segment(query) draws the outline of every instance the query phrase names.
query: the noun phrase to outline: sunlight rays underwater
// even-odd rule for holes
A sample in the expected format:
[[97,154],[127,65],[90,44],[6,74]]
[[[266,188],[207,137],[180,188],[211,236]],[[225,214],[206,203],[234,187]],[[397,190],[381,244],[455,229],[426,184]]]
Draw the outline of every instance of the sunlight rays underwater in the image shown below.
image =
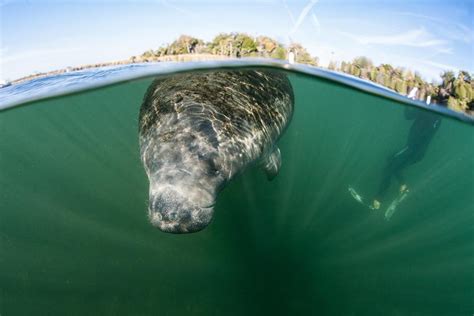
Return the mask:
[[[405,144],[411,122],[404,119],[405,105],[318,78],[289,73],[295,95],[295,113],[289,127],[279,142],[283,159],[280,173],[271,183],[255,165],[232,182],[218,195],[214,221],[202,232],[189,235],[172,235],[163,233],[150,226],[147,219],[148,182],[139,158],[138,137],[138,110],[151,79],[142,79],[38,102],[0,113],[2,157],[0,161],[2,196],[0,225],[0,312],[5,315],[49,311],[48,307],[54,306],[53,312],[76,314],[152,313],[175,314],[240,314],[250,311],[278,314],[315,313],[322,315],[458,315],[472,312],[474,251],[473,174],[474,141],[470,125],[445,117],[424,159],[405,170],[411,193],[388,222],[382,210],[374,211],[355,201],[346,189],[353,185],[368,201],[375,195],[387,157]],[[396,197],[397,185],[393,183],[388,199]]]

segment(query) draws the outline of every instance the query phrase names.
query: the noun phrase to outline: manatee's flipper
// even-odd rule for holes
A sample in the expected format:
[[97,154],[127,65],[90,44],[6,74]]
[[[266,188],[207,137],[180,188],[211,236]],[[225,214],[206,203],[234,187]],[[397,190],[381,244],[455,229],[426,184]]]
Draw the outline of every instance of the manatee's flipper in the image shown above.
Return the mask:
[[279,148],[275,146],[272,152],[264,157],[262,158],[261,165],[267,176],[267,179],[271,181],[272,180],[276,177],[279,171],[281,164],[281,154]]

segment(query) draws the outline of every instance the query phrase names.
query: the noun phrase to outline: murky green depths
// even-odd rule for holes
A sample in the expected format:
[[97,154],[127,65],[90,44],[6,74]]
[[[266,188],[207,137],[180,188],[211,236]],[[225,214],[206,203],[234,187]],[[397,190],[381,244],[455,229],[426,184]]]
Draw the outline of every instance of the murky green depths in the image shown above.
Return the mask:
[[[152,227],[147,220],[148,182],[139,158],[137,123],[139,106],[150,80],[142,80],[23,106],[0,113],[0,198],[0,315],[247,315],[471,315],[474,311],[474,228],[473,195],[474,141],[472,127],[445,117],[423,160],[405,170],[410,192],[389,222],[383,216],[388,202],[378,211],[372,211],[355,201],[347,191],[350,184],[369,200],[377,189],[387,157],[404,146],[412,121],[405,120],[403,105],[329,82],[292,74],[291,78],[296,97],[295,114],[288,130],[280,141],[283,163],[279,176],[270,183],[259,169],[253,167],[229,185],[218,197],[214,222],[202,232],[188,235],[175,235],[163,233]],[[389,202],[397,195],[398,185],[394,184],[386,198]]]

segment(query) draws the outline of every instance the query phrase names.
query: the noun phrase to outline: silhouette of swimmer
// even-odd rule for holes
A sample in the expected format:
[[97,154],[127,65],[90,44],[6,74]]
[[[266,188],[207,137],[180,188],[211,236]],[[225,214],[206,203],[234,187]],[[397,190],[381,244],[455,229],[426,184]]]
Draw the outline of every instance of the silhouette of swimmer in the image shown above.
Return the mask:
[[438,129],[441,123],[441,116],[435,113],[406,107],[405,112],[405,118],[408,120],[413,120],[408,136],[407,141],[405,146],[394,154],[390,156],[384,169],[382,178],[379,187],[372,204],[372,208],[379,209],[382,201],[390,186],[394,177],[400,185],[400,194],[408,192],[408,187],[403,175],[403,170],[408,167],[422,160],[426,153],[427,149]]

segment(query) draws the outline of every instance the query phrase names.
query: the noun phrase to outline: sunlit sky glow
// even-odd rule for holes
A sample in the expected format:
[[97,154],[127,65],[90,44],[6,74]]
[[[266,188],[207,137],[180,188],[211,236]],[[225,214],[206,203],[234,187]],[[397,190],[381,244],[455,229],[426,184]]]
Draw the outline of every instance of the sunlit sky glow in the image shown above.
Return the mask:
[[252,36],[267,35],[283,43],[298,42],[308,49],[312,55],[319,57],[322,65],[327,65],[330,60],[350,60],[359,55],[369,56],[376,64],[387,63],[419,71],[426,80],[436,79],[443,70],[450,69],[455,71],[462,69],[474,72],[474,21],[473,12],[474,1],[468,0],[432,1],[424,0],[327,0],[297,1],[285,0],[235,1],[86,1],[14,1],[0,0],[0,80],[11,80],[37,72],[43,72],[72,66],[125,59],[174,40],[181,34],[187,34],[210,41],[217,33],[235,31],[247,33]]

